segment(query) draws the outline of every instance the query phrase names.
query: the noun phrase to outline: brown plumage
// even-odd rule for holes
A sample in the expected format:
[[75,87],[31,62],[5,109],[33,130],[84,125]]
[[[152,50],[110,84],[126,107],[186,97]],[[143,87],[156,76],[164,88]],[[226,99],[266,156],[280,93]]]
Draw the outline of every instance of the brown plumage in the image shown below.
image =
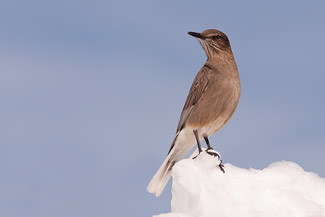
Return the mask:
[[160,195],[168,181],[171,173],[171,170],[175,163],[183,158],[183,157],[197,142],[200,154],[201,150],[200,141],[204,138],[207,143],[208,147],[207,153],[214,155],[215,153],[209,152],[212,148],[209,143],[208,138],[224,126],[229,120],[233,114],[239,101],[240,95],[240,82],[237,67],[233,55],[228,37],[220,31],[213,29],[209,29],[199,33],[189,32],[188,34],[198,38],[207,56],[207,60],[194,79],[181,114],[175,137],[169,151],[166,159],[149,184],[147,188],[148,192],[155,193],[157,197]]

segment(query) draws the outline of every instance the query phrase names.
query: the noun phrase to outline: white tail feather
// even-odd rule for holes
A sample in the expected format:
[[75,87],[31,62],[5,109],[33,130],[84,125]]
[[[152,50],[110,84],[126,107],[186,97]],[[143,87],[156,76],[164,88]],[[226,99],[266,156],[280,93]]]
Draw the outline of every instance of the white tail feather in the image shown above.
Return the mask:
[[147,187],[147,191],[154,194],[158,197],[159,197],[162,192],[164,188],[168,182],[171,175],[171,171],[172,167],[175,162],[171,158],[173,151],[171,151],[166,158],[161,166],[152,179]]
[[174,139],[172,144],[171,149],[168,154],[168,155],[161,166],[152,179],[147,187],[147,191],[154,194],[158,197],[159,197],[162,192],[163,191],[171,176],[172,169],[175,164],[176,163],[183,158],[188,151],[192,148],[196,141],[193,133],[192,129],[190,129],[184,128],[181,132],[177,133]]

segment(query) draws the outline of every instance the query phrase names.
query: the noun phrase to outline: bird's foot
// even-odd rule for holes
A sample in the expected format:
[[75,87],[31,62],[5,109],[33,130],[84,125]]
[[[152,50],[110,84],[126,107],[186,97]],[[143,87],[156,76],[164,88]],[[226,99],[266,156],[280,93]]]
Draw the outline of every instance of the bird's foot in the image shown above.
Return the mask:
[[224,165],[222,164],[222,160],[220,160],[220,162],[219,167],[222,172],[225,173]]
[[191,159],[196,159],[202,151],[201,149],[197,150],[200,152],[194,157]]
[[216,151],[211,148],[208,148],[206,151],[206,153],[212,156],[216,157],[216,156],[220,159],[221,159],[220,154]]
[[221,157],[219,153],[211,148],[208,148],[206,151],[206,153],[210,155],[216,157],[217,155],[218,159],[219,157],[220,163],[218,166],[223,173],[225,173],[224,165],[222,163]]

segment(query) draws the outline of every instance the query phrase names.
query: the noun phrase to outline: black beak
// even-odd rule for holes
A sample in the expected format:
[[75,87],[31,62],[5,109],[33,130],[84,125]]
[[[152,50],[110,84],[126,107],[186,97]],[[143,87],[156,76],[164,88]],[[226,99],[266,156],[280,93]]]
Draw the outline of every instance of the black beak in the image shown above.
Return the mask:
[[188,34],[196,38],[203,39],[205,38],[199,33],[193,32],[188,32]]

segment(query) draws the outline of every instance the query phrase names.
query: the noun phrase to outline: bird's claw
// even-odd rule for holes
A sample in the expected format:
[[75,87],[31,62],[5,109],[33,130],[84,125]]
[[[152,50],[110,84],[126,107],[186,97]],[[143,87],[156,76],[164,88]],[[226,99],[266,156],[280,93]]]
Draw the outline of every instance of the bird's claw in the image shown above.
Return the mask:
[[224,165],[222,164],[222,160],[220,160],[220,162],[219,167],[222,172],[225,173]]
[[[208,154],[215,157],[217,156],[219,158],[220,162],[220,164],[218,166],[223,173],[225,173],[224,165],[222,163],[221,157],[218,152],[215,151],[211,148],[207,148],[209,149],[205,150],[207,154]],[[202,151],[203,150],[199,150],[199,153],[195,156],[191,159],[196,159]]]
[[212,148],[208,148],[206,151],[206,153],[210,155],[216,157],[217,155],[218,159],[219,157],[220,163],[218,166],[223,173],[225,173],[224,165],[222,163],[221,157],[218,152],[214,151]]
[[199,150],[199,153],[197,155],[192,158],[192,159],[196,159],[202,151],[203,150]]
[[221,158],[218,152],[214,151],[212,148],[208,148],[206,151],[206,153],[210,155],[216,157],[217,155],[220,160]]

